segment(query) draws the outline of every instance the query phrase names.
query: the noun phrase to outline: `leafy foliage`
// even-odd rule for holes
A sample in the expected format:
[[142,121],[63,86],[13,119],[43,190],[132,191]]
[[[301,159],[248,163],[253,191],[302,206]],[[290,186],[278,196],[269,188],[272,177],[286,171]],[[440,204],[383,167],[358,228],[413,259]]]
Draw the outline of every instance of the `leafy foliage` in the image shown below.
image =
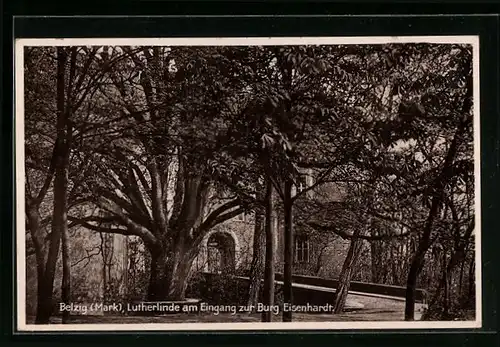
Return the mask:
[[[452,271],[472,259],[470,226],[474,218],[474,178],[472,110],[472,52],[468,45],[405,44],[367,45],[212,47],[68,47],[67,106],[72,134],[68,189],[70,226],[80,225],[90,230],[138,237],[149,255],[148,274],[140,275],[139,286],[146,287],[146,277],[158,269],[158,280],[169,282],[168,295],[183,296],[189,271],[173,269],[189,268],[210,229],[244,212],[263,208],[258,197],[265,179],[271,179],[279,195],[284,198],[284,182],[294,182],[295,225],[320,234],[335,234],[350,241],[358,228],[368,229],[355,237],[399,251],[392,261],[401,266],[393,272],[392,281],[401,281],[408,275],[411,259],[423,252],[421,283],[444,291],[436,271],[423,265],[439,258]],[[51,214],[51,160],[56,141],[55,69],[55,48],[27,48],[25,70],[26,77],[25,110],[26,194],[33,216],[40,215],[41,229],[30,236],[31,244],[44,239]],[[304,173],[312,178],[312,183],[299,189]],[[374,262],[389,258],[389,253],[383,251]]]

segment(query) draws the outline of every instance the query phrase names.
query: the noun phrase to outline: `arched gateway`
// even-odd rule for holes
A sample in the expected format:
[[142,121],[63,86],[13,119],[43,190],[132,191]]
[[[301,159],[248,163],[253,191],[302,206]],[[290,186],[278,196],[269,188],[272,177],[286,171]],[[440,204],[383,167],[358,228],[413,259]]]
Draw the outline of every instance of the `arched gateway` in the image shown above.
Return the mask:
[[237,266],[237,258],[239,251],[238,239],[234,233],[230,231],[220,231],[216,230],[208,234],[203,242],[203,246],[198,257],[198,261],[203,263],[202,267],[204,271],[215,273],[230,273],[235,271]]
[[208,271],[212,273],[232,273],[235,269],[235,242],[233,238],[230,234],[222,232],[216,232],[209,237],[207,244],[207,259]]

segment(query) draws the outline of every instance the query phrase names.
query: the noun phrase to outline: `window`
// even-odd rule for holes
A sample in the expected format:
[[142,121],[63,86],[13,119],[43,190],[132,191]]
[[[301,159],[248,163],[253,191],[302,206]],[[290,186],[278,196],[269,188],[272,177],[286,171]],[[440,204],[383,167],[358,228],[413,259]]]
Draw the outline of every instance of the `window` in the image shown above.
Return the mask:
[[207,243],[207,250],[208,272],[214,273],[233,272],[235,268],[235,243],[233,238],[229,234],[217,232],[211,235]]
[[[295,194],[297,194],[301,192],[310,188],[314,184],[314,180],[312,174],[312,173],[309,169],[308,171],[300,174],[296,181],[295,188]],[[306,194],[307,198],[313,198],[314,194],[314,190],[308,190]]]
[[304,234],[295,236],[295,261],[298,262],[309,262],[310,256],[310,243],[308,235],[302,235]]
[[236,219],[239,221],[246,222],[247,218],[245,217],[247,217],[245,212],[242,213],[236,216]]
[[306,174],[301,174],[298,179],[297,182],[297,192],[299,192],[307,188],[308,186],[308,178]]

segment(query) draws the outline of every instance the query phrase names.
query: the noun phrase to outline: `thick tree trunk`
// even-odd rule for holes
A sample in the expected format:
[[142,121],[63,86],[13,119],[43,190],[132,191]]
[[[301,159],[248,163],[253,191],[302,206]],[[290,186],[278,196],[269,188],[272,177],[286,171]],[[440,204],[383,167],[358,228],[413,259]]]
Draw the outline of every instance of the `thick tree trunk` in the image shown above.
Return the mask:
[[[293,253],[293,203],[291,195],[292,189],[292,182],[288,179],[285,184],[284,195],[284,248],[284,283],[283,288],[284,304],[292,305],[293,301],[292,286]],[[292,322],[292,310],[283,310],[283,322]]]
[[50,244],[43,279],[39,293],[36,322],[38,324],[48,324],[53,311],[53,286],[61,238],[63,233],[67,233],[67,192],[68,176],[69,146],[71,129],[68,125],[68,115],[65,109],[65,67],[67,59],[67,55],[63,47],[59,47],[57,53],[57,88],[56,92],[57,106],[57,128],[55,172],[54,187],[52,230],[50,237]]
[[148,301],[159,301],[167,299],[167,292],[168,284],[166,281],[167,278],[166,273],[167,260],[166,255],[162,252],[151,252],[150,267],[150,275],[147,298]]
[[249,274],[250,280],[247,305],[252,305],[256,306],[258,302],[260,290],[261,282],[263,275],[264,259],[263,255],[265,248],[264,217],[262,211],[257,210],[255,214],[255,220],[253,240],[253,250],[252,261]]
[[[362,240],[355,238],[353,238],[350,244],[350,246],[340,274],[338,286],[335,294],[335,298],[334,309],[333,313],[338,314],[343,312],[347,298],[348,293],[352,276],[355,272],[360,253],[362,249]],[[354,235],[355,236],[359,235],[359,231],[356,231]]]
[[[37,306],[36,323],[39,324],[47,324],[42,321],[41,322],[41,318],[38,313],[40,309],[41,303],[43,303],[45,298],[44,297],[44,279],[45,275],[44,270],[44,259],[42,256],[42,259],[37,259]],[[38,262],[41,261],[40,263]]]
[[[177,300],[184,300],[185,294],[194,260],[198,254],[203,241],[209,230],[215,226],[244,212],[238,199],[228,201],[212,211],[204,218],[210,185],[199,176],[193,176],[190,172],[184,173],[184,168],[178,172],[176,191],[170,219],[167,224],[166,217],[167,213],[163,209],[164,191],[161,184],[157,167],[153,162],[150,166],[151,175],[155,177],[152,191],[156,197],[152,203],[153,217],[150,225],[137,225],[133,222],[128,222],[128,217],[121,214],[119,205],[112,207],[113,211],[136,235],[141,237],[150,254],[150,277],[146,299],[152,301]],[[228,254],[233,256],[226,265],[234,269],[234,254]]]
[[167,280],[169,284],[168,289],[168,296],[167,296],[169,300],[184,300],[188,282],[193,262],[195,258],[192,254],[192,250],[183,254],[178,254],[174,257],[175,261],[172,267],[167,267]]
[[184,300],[191,268],[196,254],[193,250],[188,250],[178,245],[174,251],[170,252],[151,252],[150,277],[147,300],[150,301]]
[[41,281],[39,281],[39,286],[40,288],[38,292],[37,312],[35,322],[37,324],[49,324],[49,321],[52,314],[53,309],[52,294],[51,286],[47,278],[43,277]]
[[[269,179],[266,183],[266,191],[265,228],[265,238],[266,242],[265,253],[265,267],[263,291],[263,304],[267,307],[272,307],[274,303],[275,275],[275,248],[276,250],[275,233],[273,219],[274,206],[273,195],[273,187],[271,182]],[[264,311],[261,318],[263,322],[272,322],[272,313]]]

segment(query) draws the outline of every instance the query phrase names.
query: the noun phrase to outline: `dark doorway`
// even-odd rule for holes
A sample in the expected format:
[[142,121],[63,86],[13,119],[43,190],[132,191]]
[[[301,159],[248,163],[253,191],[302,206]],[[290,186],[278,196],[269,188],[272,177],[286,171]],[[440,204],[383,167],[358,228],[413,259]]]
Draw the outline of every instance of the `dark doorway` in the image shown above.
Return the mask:
[[232,236],[223,232],[217,232],[212,234],[208,240],[207,246],[208,256],[208,270],[212,273],[225,273],[229,272],[231,273],[235,271],[235,242]]

